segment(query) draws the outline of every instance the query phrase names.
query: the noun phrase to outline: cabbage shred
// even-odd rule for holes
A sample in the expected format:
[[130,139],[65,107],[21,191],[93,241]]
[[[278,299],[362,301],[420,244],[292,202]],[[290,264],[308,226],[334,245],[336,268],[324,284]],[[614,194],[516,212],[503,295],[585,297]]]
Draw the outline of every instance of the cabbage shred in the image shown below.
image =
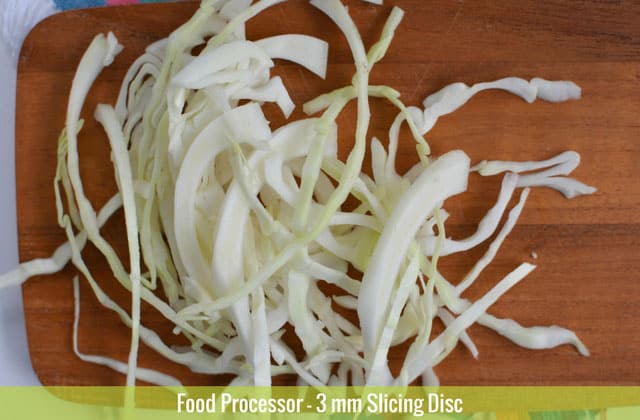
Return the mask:
[[[473,95],[487,89],[502,89],[532,103],[536,98],[556,103],[580,97],[580,88],[572,82],[511,77],[471,86],[456,82],[425,98],[422,107],[406,106],[392,87],[369,85],[368,76],[375,64],[383,58],[405,13],[395,6],[382,30],[380,39],[367,50],[345,6],[338,0],[313,0],[309,3],[327,15],[343,33],[353,54],[355,69],[352,84],[324,94],[303,105],[308,118],[290,122],[272,131],[261,106],[274,102],[288,119],[295,107],[281,78],[270,75],[275,59],[291,60],[324,79],[329,47],[324,40],[292,33],[250,42],[245,36],[245,23],[255,15],[283,0],[203,0],[196,14],[167,38],[154,43],[135,61],[125,77],[115,106],[99,105],[95,113],[110,142],[118,192],[97,212],[83,192],[77,145],[82,135],[81,109],[94,80],[122,49],[113,33],[97,35],[81,59],[71,90],[65,127],[59,139],[55,187],[58,221],[69,239],[50,258],[31,261],[0,277],[0,286],[20,284],[32,276],[56,272],[71,261],[87,281],[101,304],[117,313],[132,332],[128,362],[79,352],[76,338],[79,313],[78,279],[73,280],[75,301],[74,352],[83,360],[108,366],[127,375],[127,386],[138,380],[163,385],[179,385],[179,380],[163,373],[138,367],[139,341],[173,361],[203,374],[233,374],[235,385],[270,385],[274,375],[296,374],[301,385],[408,385],[420,377],[425,385],[439,384],[434,369],[461,341],[476,358],[479,352],[466,330],[475,322],[492,329],[524,348],[543,349],[571,343],[584,356],[589,352],[573,331],[557,326],[523,327],[514,320],[497,318],[486,311],[498,298],[535,269],[532,264],[522,263],[474,303],[461,296],[492,260],[517,221],[531,187],[552,187],[570,199],[596,190],[568,176],[579,163],[579,154],[571,150],[541,162],[482,161],[471,168],[469,157],[459,149],[434,157],[424,137],[440,118],[464,105]],[[446,238],[446,198],[466,192],[468,176],[474,171],[485,177],[505,173],[498,199],[469,238]],[[81,257],[88,240],[105,256],[116,279],[132,294],[130,311],[116,304],[102,289]],[[438,271],[438,261],[445,256],[467,251],[487,241],[497,232],[487,250],[463,279],[452,282]],[[369,97],[383,98],[399,109],[389,132],[386,148],[377,137],[367,142],[370,116]],[[191,344],[186,348],[172,347],[145,325],[139,310],[143,300],[165,317]],[[120,208],[124,209],[129,255],[128,270],[100,231],[103,224]],[[337,116],[351,100],[357,100],[355,143],[345,160],[338,158]],[[409,126],[419,162],[404,175],[395,170],[401,124]],[[399,372],[394,375],[387,360],[395,345],[412,340]],[[288,325],[306,354],[300,358],[282,338]],[[343,294],[328,297],[319,286],[320,280],[335,285]],[[524,189],[499,230],[501,220],[516,189]],[[359,323],[343,317],[334,306],[357,312]],[[367,148],[371,152],[372,176],[362,171]],[[438,317],[447,328],[434,338],[431,327]],[[359,203],[348,212],[342,206],[349,197]],[[190,53],[200,45],[200,54]]]

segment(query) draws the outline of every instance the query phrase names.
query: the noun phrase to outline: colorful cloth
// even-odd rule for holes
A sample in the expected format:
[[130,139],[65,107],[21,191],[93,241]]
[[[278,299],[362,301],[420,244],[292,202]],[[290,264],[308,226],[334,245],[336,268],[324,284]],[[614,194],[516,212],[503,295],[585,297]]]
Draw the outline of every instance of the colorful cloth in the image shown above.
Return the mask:
[[152,3],[156,2],[169,1],[167,0],[54,0],[57,9],[62,10],[74,9],[81,8],[102,6],[121,5],[135,4],[142,3]]

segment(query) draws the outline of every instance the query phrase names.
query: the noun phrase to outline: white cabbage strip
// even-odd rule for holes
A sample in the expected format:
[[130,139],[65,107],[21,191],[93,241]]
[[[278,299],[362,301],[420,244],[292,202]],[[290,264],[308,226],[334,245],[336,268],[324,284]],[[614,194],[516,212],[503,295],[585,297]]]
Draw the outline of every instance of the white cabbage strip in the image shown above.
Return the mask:
[[[583,355],[589,354],[574,332],[557,326],[523,327],[514,320],[497,318],[486,311],[503,294],[536,267],[523,262],[475,303],[461,296],[491,262],[520,215],[531,187],[551,187],[570,198],[596,190],[567,176],[579,165],[579,154],[571,151],[541,162],[484,161],[471,168],[468,156],[460,150],[433,157],[424,136],[441,117],[454,111],[480,92],[489,89],[502,89],[531,102],[538,98],[556,103],[580,97],[580,88],[571,82],[511,77],[470,86],[457,82],[425,98],[423,108],[405,106],[393,88],[368,85],[370,69],[383,58],[404,13],[394,7],[377,42],[367,50],[345,6],[338,0],[311,0],[343,32],[353,54],[355,69],[352,84],[321,95],[303,105],[304,112],[318,115],[273,128],[263,113],[262,104],[272,101],[288,118],[295,107],[281,78],[270,76],[276,58],[291,61],[324,78],[327,70],[328,43],[299,33],[253,41],[245,39],[245,21],[280,0],[204,0],[194,16],[167,38],[152,44],[127,72],[115,106],[99,105],[94,116],[105,128],[111,147],[118,192],[97,214],[84,192],[79,169],[78,141],[83,141],[80,112],[93,81],[122,48],[112,34],[96,36],[81,60],[71,90],[65,128],[60,136],[55,186],[58,221],[69,239],[48,259],[29,261],[0,278],[0,286],[18,285],[32,276],[57,272],[71,260],[85,278],[101,304],[115,312],[132,331],[128,362],[80,353],[77,345],[78,285],[75,281],[74,351],[83,360],[108,366],[127,375],[127,384],[142,381],[167,385],[179,383],[171,376],[137,366],[139,341],[194,372],[235,375],[234,384],[270,385],[274,375],[295,374],[305,384],[406,385],[420,377],[425,384],[439,384],[434,368],[461,341],[476,358],[479,351],[466,329],[478,322],[526,348],[543,349],[570,343]],[[445,237],[446,198],[465,192],[471,172],[490,177],[505,172],[498,198],[470,237],[457,239]],[[130,313],[110,299],[95,280],[80,253],[88,240],[106,257],[116,279],[132,294]],[[498,231],[487,250],[466,276],[451,283],[438,272],[438,259],[485,244]],[[368,145],[369,96],[388,100],[400,111],[389,130],[388,147],[374,137]],[[140,306],[144,300],[191,342],[189,347],[172,348],[141,322]],[[355,144],[344,161],[339,158],[336,118],[351,100],[357,100]],[[100,229],[121,206],[125,215],[129,260],[122,263]],[[404,175],[396,172],[396,159],[402,122],[409,124],[419,163]],[[395,345],[413,340],[399,372],[391,371],[387,360]],[[296,335],[305,356],[297,357],[284,330]],[[362,162],[370,149],[373,176],[365,174]],[[447,328],[433,338],[431,327],[438,317]],[[327,297],[321,282],[330,283],[339,293]],[[507,212],[512,195],[523,186],[518,203]],[[349,197],[357,203],[346,210],[343,205]],[[166,300],[153,293],[160,285]],[[355,316],[343,317],[344,309]]]

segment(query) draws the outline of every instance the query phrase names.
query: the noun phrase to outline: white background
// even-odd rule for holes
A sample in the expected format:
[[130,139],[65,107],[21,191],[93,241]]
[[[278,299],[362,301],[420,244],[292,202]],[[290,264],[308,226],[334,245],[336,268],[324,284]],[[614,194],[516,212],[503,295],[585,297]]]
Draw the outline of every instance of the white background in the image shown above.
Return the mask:
[[[15,182],[14,140],[16,69],[14,60],[4,43],[0,42],[0,274],[16,267],[18,263]],[[36,385],[40,384],[31,366],[26,339],[21,290],[18,286],[0,290],[0,385]]]

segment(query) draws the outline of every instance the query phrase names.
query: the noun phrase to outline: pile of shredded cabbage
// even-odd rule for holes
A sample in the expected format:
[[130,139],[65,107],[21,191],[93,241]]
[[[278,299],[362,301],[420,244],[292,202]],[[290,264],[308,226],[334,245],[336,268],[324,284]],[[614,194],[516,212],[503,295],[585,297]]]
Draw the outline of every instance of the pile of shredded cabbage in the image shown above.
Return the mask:
[[[76,321],[74,327],[74,350],[82,360],[105,365],[126,374],[128,386],[138,379],[155,384],[178,385],[178,379],[137,365],[140,340],[173,362],[205,374],[232,374],[236,385],[270,385],[274,375],[297,374],[301,385],[407,385],[419,378],[425,386],[438,384],[434,369],[460,341],[475,356],[479,353],[466,329],[478,322],[523,347],[540,350],[570,343],[584,356],[589,352],[573,332],[557,326],[529,327],[488,314],[488,308],[536,267],[522,263],[475,303],[461,297],[492,260],[517,221],[531,187],[551,187],[570,198],[596,190],[566,176],[579,164],[579,155],[573,150],[541,162],[483,161],[471,168],[469,156],[457,149],[435,158],[424,137],[440,117],[455,111],[479,91],[501,88],[532,103],[536,98],[553,102],[580,98],[580,88],[571,82],[511,77],[471,86],[456,82],[425,98],[422,107],[404,106],[394,88],[368,84],[369,72],[384,56],[404,13],[394,7],[376,43],[367,49],[345,6],[338,0],[311,0],[311,4],[327,15],[345,35],[356,65],[352,84],[324,94],[303,105],[309,118],[290,122],[272,132],[261,105],[274,102],[288,118],[295,107],[281,78],[269,75],[276,59],[289,60],[324,78],[327,65],[328,43],[310,36],[292,34],[251,41],[245,39],[245,22],[257,14],[283,0],[203,0],[196,14],[167,38],[154,43],[130,66],[115,105],[99,105],[94,114],[109,138],[118,192],[97,212],[85,195],[79,169],[78,140],[82,128],[81,109],[94,80],[122,49],[112,33],[96,36],[81,59],[71,89],[65,127],[59,139],[55,187],[58,221],[69,239],[50,258],[30,261],[0,278],[0,285],[18,284],[35,275],[56,272],[71,261],[88,282],[100,303],[116,313],[132,332],[128,362],[79,352],[77,341],[79,287],[75,278]],[[465,192],[471,171],[487,177],[504,173],[498,199],[470,237],[455,240],[445,236],[446,198]],[[130,311],[116,304],[101,288],[80,253],[89,240],[103,254],[119,283],[132,293]],[[448,280],[438,271],[438,259],[473,248],[493,238],[489,248],[463,279]],[[399,109],[385,142],[366,138],[370,120],[369,97],[384,98]],[[352,99],[358,102],[355,142],[345,161],[338,158],[336,117]],[[192,344],[187,347],[170,346],[140,318],[142,300],[157,310]],[[130,261],[122,262],[100,229],[121,207],[124,211]],[[395,171],[400,128],[406,121],[420,162],[403,175]],[[398,373],[393,374],[387,361],[394,345],[411,342]],[[283,339],[286,330],[295,333],[305,353],[301,358]],[[328,282],[343,292],[327,297],[318,283]],[[512,196],[520,187],[519,200],[499,226]],[[358,324],[341,315],[336,306],[357,312]],[[362,170],[366,152],[371,153],[372,177]],[[432,326],[437,317],[447,327],[434,338]],[[343,210],[346,199],[358,201],[351,211]]]

